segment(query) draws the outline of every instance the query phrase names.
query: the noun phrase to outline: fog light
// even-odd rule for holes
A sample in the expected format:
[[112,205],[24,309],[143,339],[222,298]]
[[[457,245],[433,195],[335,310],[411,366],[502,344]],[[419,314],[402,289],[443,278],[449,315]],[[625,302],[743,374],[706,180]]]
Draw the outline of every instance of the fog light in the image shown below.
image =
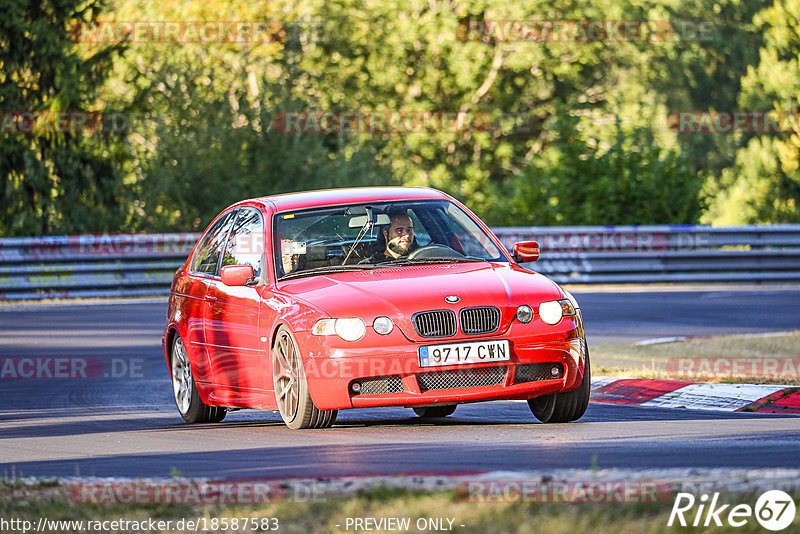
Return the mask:
[[518,307],[516,316],[521,323],[526,324],[530,322],[533,318],[533,311],[531,307],[526,305],[522,305]]
[[551,369],[551,374],[554,378],[555,377],[559,376],[560,372],[560,370],[558,366],[553,366]]
[[393,321],[389,317],[384,316],[375,318],[373,324],[373,328],[376,333],[383,335],[387,335],[392,332],[393,326]]
[[358,382],[353,382],[351,385],[351,391],[355,394],[356,394],[360,393],[361,389],[361,384]]

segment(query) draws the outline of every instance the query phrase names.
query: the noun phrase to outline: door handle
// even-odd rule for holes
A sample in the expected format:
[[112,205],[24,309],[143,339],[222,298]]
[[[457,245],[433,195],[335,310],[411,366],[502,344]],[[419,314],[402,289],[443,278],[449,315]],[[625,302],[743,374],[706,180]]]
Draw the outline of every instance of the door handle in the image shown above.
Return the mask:
[[208,302],[213,302],[211,303],[218,301],[218,299],[216,296],[212,295],[206,295],[204,298],[204,300]]

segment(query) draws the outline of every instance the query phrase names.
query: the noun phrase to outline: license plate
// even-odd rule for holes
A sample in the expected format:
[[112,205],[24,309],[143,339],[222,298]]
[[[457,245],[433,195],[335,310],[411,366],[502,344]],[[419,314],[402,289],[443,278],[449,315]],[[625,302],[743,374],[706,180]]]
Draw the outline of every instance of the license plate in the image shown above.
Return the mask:
[[510,360],[510,354],[508,340],[493,340],[487,341],[422,346],[419,350],[419,367],[429,367],[470,364]]

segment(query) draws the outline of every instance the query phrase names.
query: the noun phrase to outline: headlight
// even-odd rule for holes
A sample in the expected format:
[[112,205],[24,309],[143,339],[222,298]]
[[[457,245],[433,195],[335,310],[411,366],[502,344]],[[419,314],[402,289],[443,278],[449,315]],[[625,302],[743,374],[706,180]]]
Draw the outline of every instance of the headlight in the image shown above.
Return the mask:
[[356,341],[362,338],[367,330],[364,321],[359,318],[340,318],[338,319],[324,319],[317,321],[312,329],[312,334],[322,336],[335,334],[346,341]]
[[388,335],[393,329],[393,321],[388,317],[382,316],[376,318],[373,323],[373,328],[376,333],[383,335]]
[[522,305],[517,308],[516,318],[522,323],[526,324],[530,322],[533,318],[534,313],[531,307],[526,305]]
[[569,299],[560,299],[562,300],[544,302],[539,305],[539,314],[543,321],[551,325],[557,324],[563,316],[574,316],[576,312],[575,308]]
[[366,328],[363,320],[359,318],[346,318],[342,319],[336,319],[335,324],[335,331],[338,336],[347,341],[356,341],[362,338],[366,332]]

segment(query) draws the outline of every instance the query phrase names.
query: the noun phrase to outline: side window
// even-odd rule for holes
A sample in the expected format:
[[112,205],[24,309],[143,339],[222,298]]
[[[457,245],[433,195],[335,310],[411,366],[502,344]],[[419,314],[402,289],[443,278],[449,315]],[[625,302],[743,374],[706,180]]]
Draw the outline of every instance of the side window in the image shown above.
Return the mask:
[[231,265],[249,265],[253,267],[255,277],[260,277],[262,270],[262,261],[264,250],[264,224],[260,213],[254,209],[247,208],[240,210],[228,240],[222,262],[222,266]]
[[192,262],[191,271],[193,272],[214,275],[218,274],[218,265],[221,252],[234,218],[235,212],[230,212],[218,220],[206,233],[202,238],[196,249]]
[[442,217],[452,234],[450,246],[456,250],[468,256],[482,257],[487,253],[495,258],[502,257],[501,253],[488,237],[467,214],[451,203],[444,208],[445,217]]

